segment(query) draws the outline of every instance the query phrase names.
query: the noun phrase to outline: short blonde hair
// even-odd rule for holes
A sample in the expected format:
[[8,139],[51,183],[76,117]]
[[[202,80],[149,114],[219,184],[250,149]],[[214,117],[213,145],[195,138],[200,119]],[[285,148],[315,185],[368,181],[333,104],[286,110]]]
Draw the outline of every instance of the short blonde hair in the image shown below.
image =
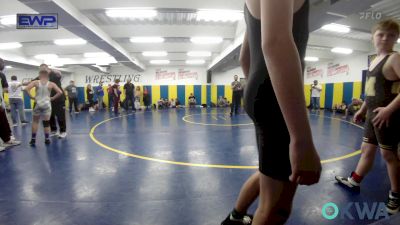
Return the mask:
[[398,36],[400,33],[400,26],[398,22],[396,20],[392,19],[385,19],[374,25],[374,26],[372,29],[372,34],[373,34],[378,30],[391,31],[395,31]]

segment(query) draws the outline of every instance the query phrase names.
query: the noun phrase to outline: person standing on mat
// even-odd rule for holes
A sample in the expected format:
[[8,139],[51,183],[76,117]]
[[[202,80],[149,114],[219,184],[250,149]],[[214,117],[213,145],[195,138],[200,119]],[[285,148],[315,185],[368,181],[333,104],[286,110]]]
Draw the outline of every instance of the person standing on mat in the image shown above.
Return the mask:
[[[52,112],[52,106],[51,102],[62,96],[63,94],[62,90],[54,83],[49,81],[49,71],[44,68],[39,71],[39,79],[32,82],[27,86],[25,90],[27,93],[35,102],[33,110],[32,129],[32,134],[30,145],[34,146],[36,143],[36,137],[39,121],[42,117],[45,136],[45,144],[50,144],[50,119]],[[36,88],[36,95],[32,96],[30,92],[32,88]],[[51,97],[51,93],[54,91],[56,94]]]
[[104,96],[103,83],[104,82],[100,81],[98,86],[95,88],[95,92],[98,100],[98,110],[103,109],[103,98]]
[[124,107],[127,112],[129,109],[129,105],[131,102],[132,107],[132,111],[134,112],[136,111],[135,106],[135,99],[134,97],[135,87],[133,83],[131,83],[131,78],[129,78],[128,77],[127,82],[124,86],[125,96],[125,103]]
[[4,102],[3,91],[7,91],[7,90],[9,86],[5,76],[3,72],[5,65],[4,61],[1,57],[0,60],[0,138],[3,142],[3,144],[0,143],[0,152],[5,150],[6,148],[20,144],[20,141],[13,139],[12,132],[10,128],[10,125],[7,118],[6,110],[4,106]]
[[[243,186],[234,209],[221,224],[230,225],[251,224],[255,225],[274,224],[284,224],[290,216],[293,198],[298,185],[312,185],[319,181],[321,170],[320,160],[313,143],[306,107],[303,84],[304,57],[308,39],[308,22],[309,0],[275,0],[271,1],[255,0],[246,0],[244,12],[247,28],[241,50],[240,62],[247,81],[244,91],[244,108],[253,121],[255,126],[257,143],[259,154],[259,171],[250,177]],[[253,220],[246,211],[259,195],[259,204]]]
[[387,169],[391,185],[386,206],[388,213],[393,214],[400,212],[400,161],[397,154],[397,150],[400,140],[400,54],[393,51],[394,46],[399,37],[400,31],[400,26],[394,19],[388,19],[380,22],[372,28],[373,42],[378,56],[373,60],[368,70],[365,91],[366,96],[360,110],[355,113],[353,120],[359,123],[366,114],[366,120],[364,126],[364,133],[361,148],[362,153],[355,171],[351,172],[350,177],[335,176],[335,179],[342,185],[354,191],[360,191],[360,184],[364,178],[372,168],[376,153],[377,147],[379,147],[382,157],[386,162]]
[[318,81],[316,80],[314,80],[310,90],[311,92],[312,111],[312,112],[316,111],[319,112],[320,110],[320,97],[322,89],[322,86],[318,84]]
[[12,122],[14,125],[18,124],[18,115],[20,119],[20,123],[23,125],[29,123],[26,119],[24,108],[24,103],[22,94],[23,92],[23,85],[26,85],[25,83],[23,84],[21,82],[17,81],[17,76],[12,76],[11,78],[11,82],[9,82],[9,89],[8,87],[9,97],[10,108],[11,110]]
[[[59,132],[58,137],[60,138],[64,138],[67,136],[66,127],[65,104],[65,97],[63,93],[62,96],[51,102],[52,106],[52,110],[50,120],[51,133],[50,137],[51,136],[57,135],[58,131],[57,124],[58,122]],[[48,70],[49,72],[49,80],[57,85],[59,89],[63,90],[62,89],[61,83],[62,75],[60,71],[52,69],[49,68],[47,64],[41,64],[40,66],[40,70]],[[51,97],[55,96],[57,92],[53,89],[51,93]],[[33,80],[39,80],[39,78],[37,78]]]
[[236,75],[234,76],[234,80],[231,84],[232,92],[232,99],[231,110],[230,115],[232,116],[234,112],[237,116],[239,108],[241,104],[242,86],[240,82],[238,80],[238,75]]
[[77,88],[73,80],[71,80],[70,83],[65,89],[67,92],[69,103],[69,111],[70,115],[72,112],[72,108],[74,105],[75,112],[76,114],[79,113],[78,105]]
[[118,79],[116,79],[114,85],[112,86],[113,92],[112,92],[114,108],[114,112],[117,116],[118,115],[118,111],[120,102],[120,97],[121,93],[119,84],[120,80]]

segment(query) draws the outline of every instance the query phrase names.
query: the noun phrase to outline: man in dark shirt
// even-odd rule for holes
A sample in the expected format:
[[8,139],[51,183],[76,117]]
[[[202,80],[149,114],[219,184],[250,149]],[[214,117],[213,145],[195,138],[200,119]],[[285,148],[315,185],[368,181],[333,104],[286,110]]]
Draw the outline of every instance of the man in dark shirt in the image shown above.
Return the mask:
[[136,112],[134,105],[134,93],[135,87],[133,83],[131,83],[131,78],[129,78],[128,77],[127,82],[124,86],[125,94],[126,97],[125,102],[125,110],[127,110],[128,112],[129,106],[129,102],[131,102],[132,107],[132,111]]
[[236,75],[234,76],[234,80],[231,84],[232,92],[233,90],[232,99],[231,110],[230,114],[232,117],[233,113],[238,114],[238,112],[241,102],[241,98],[242,86],[240,82],[238,80],[238,75]]
[[5,76],[2,71],[4,70],[5,65],[4,60],[0,58],[0,137],[4,143],[3,145],[0,145],[0,151],[6,150],[5,149],[5,148],[20,144],[20,142],[12,139],[12,134],[6,113],[6,110],[4,106],[4,102],[3,91],[6,91],[8,87],[8,83]]
[[73,80],[71,80],[70,83],[65,89],[67,91],[69,103],[69,113],[72,113],[72,107],[73,105],[75,109],[75,113],[79,113],[78,104],[77,88]]

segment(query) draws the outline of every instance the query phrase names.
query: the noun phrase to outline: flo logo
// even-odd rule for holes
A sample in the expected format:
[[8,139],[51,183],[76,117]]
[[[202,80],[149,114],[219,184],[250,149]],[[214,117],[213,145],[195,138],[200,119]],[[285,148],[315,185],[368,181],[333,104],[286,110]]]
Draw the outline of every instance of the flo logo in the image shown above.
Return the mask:
[[[322,217],[328,220],[333,220],[340,216],[340,219],[347,219],[354,220],[356,217],[360,220],[377,220],[383,218],[388,219],[389,217],[386,208],[385,203],[381,202],[368,203],[364,202],[363,203],[355,202],[350,202],[340,207],[332,202],[330,202],[325,204],[322,208]],[[355,209],[355,213],[353,213]]]

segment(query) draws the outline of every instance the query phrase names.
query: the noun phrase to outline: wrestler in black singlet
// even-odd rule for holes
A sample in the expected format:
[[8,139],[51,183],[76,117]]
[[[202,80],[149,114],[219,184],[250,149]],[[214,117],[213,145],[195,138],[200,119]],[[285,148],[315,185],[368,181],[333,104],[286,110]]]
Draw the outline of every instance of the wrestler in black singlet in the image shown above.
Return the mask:
[[[265,175],[275,179],[287,181],[291,173],[291,166],[289,158],[289,148],[290,138],[287,127],[277,101],[269,76],[262,49],[261,38],[261,21],[251,15],[246,5],[245,8],[245,15],[250,53],[250,68],[247,83],[244,92],[244,101],[245,109],[254,122],[256,130],[258,150],[259,152],[259,171]],[[309,32],[308,23],[309,1],[306,0],[303,5],[293,16],[293,27],[292,31],[295,43],[300,56],[302,67],[304,71],[304,59]],[[282,62],[282,64],[288,64],[292,62]]]
[[400,141],[400,110],[396,110],[391,116],[389,120],[389,126],[383,125],[381,129],[377,127],[373,126],[372,120],[373,120],[377,113],[372,112],[379,107],[385,107],[391,103],[397,96],[400,90],[400,80],[390,81],[385,78],[383,72],[383,68],[390,55],[388,55],[378,63],[373,70],[368,72],[365,90],[366,97],[367,115],[366,121],[364,127],[364,132],[363,141],[371,144],[376,145],[385,150],[397,151],[397,147]]

